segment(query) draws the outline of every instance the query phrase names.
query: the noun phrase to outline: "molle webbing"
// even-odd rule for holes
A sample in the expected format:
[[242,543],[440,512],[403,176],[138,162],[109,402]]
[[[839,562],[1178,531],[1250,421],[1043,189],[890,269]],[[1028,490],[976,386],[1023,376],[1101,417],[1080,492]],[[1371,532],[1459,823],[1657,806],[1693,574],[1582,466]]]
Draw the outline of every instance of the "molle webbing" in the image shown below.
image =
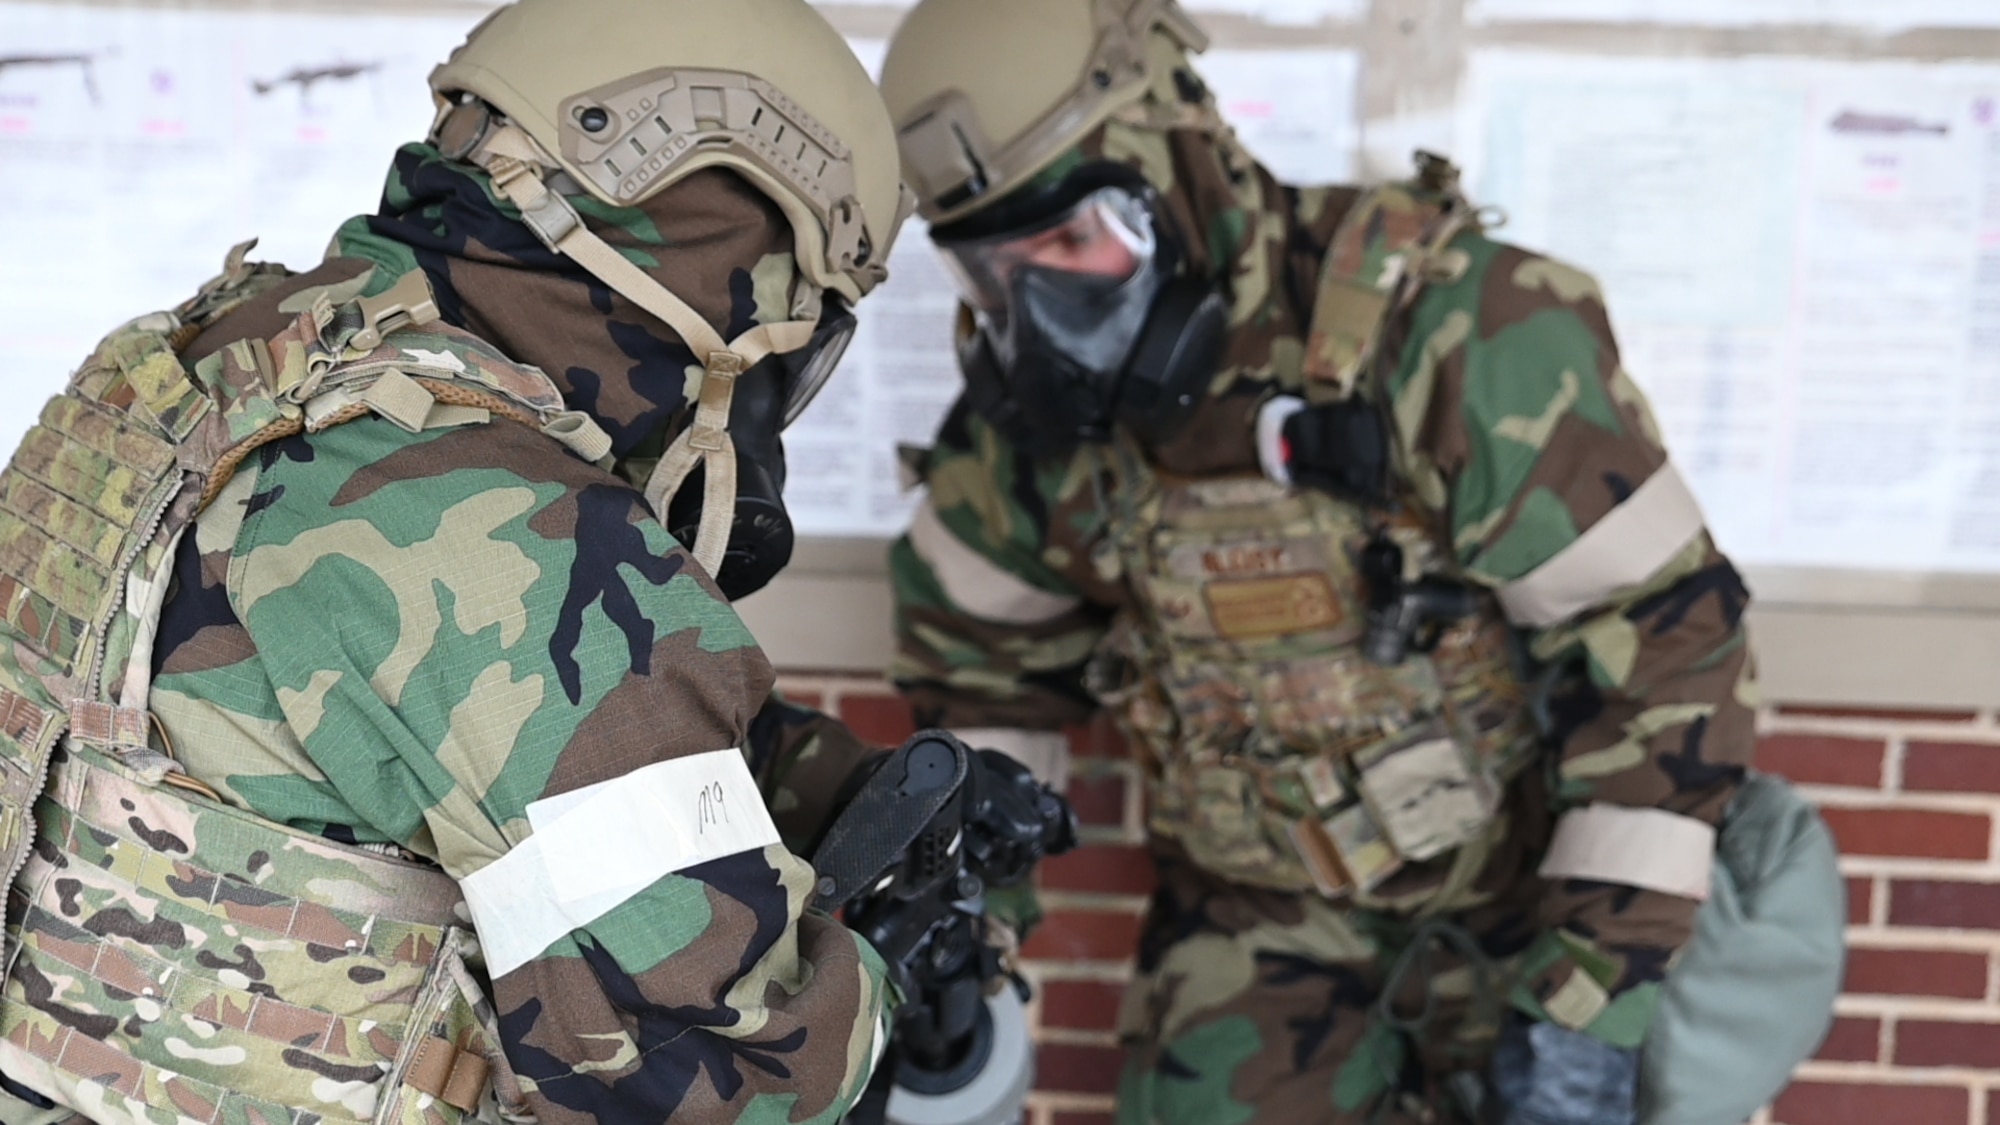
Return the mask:
[[70,1093],[78,1082],[100,1082],[121,1099],[125,1116],[138,1108],[211,1120],[294,1120],[294,1106],[335,1120],[368,1120],[377,1092],[357,1092],[351,1082],[381,1083],[413,1035],[429,1040],[434,1029],[409,1027],[414,1003],[455,923],[459,900],[454,881],[442,874],[284,828],[250,814],[147,784],[91,750],[69,751],[51,768],[50,799],[36,805],[40,843],[15,888],[25,899],[22,948],[0,1009],[0,1039],[8,1070]]
[[107,648],[134,568],[162,549],[193,514],[189,505],[174,503],[189,479],[209,466],[185,441],[205,415],[208,401],[180,362],[172,344],[188,327],[206,325],[284,278],[283,268],[245,263],[248,243],[232,249],[223,272],[174,312],[142,316],[110,334],[79,369],[64,392],[49,401],[0,476],[0,703],[10,720],[0,727],[0,876],[12,881],[32,840],[29,807],[42,789],[48,760],[75,701],[108,702]]
[[449,1121],[513,1079],[490,1041],[490,1009],[458,960],[457,884],[440,873],[339,845],[152,781],[207,791],[146,745],[151,640],[179,537],[249,453],[275,440],[373,414],[411,431],[505,417],[540,429],[588,461],[602,456],[610,442],[587,418],[567,412],[552,382],[436,318],[422,274],[410,274],[385,294],[334,306],[323,293],[271,340],[241,339],[184,366],[174,347],[285,275],[272,267],[244,265],[238,248],[223,275],[174,312],[142,317],[111,334],[47,408],[0,479],[0,871],[16,898],[6,942],[6,1002],[0,1005],[0,1070],[103,1121],[370,1121],[379,1098],[395,1098],[400,1121]]
[[1193,862],[1234,882],[1296,893],[1315,891],[1373,908],[1442,909],[1472,905],[1469,885],[1490,852],[1500,788],[1518,772],[1533,747],[1532,723],[1509,662],[1505,625],[1487,598],[1478,613],[1445,629],[1433,650],[1378,664],[1363,649],[1371,619],[1358,559],[1373,535],[1388,535],[1426,573],[1449,566],[1421,514],[1406,510],[1377,528],[1373,515],[1346,501],[1252,477],[1178,481],[1142,472],[1124,482],[1117,535],[1137,599],[1123,629],[1115,630],[1095,670],[1101,697],[1118,712],[1148,771],[1150,830],[1179,842]]

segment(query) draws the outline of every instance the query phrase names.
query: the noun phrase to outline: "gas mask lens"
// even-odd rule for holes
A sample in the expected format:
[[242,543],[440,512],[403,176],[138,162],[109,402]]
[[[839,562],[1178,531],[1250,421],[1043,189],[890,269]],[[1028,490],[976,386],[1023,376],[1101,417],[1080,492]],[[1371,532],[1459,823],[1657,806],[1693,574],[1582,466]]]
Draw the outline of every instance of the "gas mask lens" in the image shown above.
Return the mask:
[[829,294],[825,310],[811,340],[806,346],[782,358],[785,368],[784,404],[779,425],[781,430],[790,426],[806,409],[822,389],[851,343],[857,327],[856,317],[837,296]]
[[1153,259],[1157,245],[1145,201],[1124,187],[1102,187],[1045,221],[1025,229],[983,238],[941,243],[939,247],[965,301],[983,317],[1004,323],[1009,317],[1019,275],[1026,269],[1044,270],[1118,282],[1131,278]]

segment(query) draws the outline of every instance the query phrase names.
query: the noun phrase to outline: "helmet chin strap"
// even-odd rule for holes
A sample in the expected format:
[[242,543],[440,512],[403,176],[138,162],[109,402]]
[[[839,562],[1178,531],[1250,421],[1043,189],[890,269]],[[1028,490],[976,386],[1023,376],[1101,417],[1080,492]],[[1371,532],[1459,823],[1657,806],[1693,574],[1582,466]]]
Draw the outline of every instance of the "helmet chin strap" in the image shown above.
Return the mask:
[[665,522],[668,503],[697,465],[706,464],[702,512],[693,555],[712,577],[719,572],[733,520],[737,487],[736,449],[727,427],[737,377],[764,357],[794,351],[810,342],[817,322],[794,320],[761,325],[727,342],[700,314],[588,229],[568,201],[548,188],[542,176],[551,163],[531,138],[517,127],[507,123],[492,129],[467,159],[488,172],[497,190],[521,211],[525,223],[549,249],[568,256],[603,283],[670,326],[702,362],[703,370],[693,421],[669,446],[645,488],[645,499],[659,520]]

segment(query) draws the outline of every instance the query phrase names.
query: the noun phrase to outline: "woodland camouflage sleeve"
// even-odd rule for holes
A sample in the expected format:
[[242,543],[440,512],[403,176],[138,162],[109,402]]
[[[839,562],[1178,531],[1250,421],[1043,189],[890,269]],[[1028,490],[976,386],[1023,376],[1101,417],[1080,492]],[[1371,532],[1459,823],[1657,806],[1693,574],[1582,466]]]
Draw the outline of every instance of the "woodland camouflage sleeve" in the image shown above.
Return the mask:
[[547,868],[594,876],[629,869],[641,877],[600,915],[536,944],[517,968],[493,965],[504,925],[482,932],[505,1049],[544,1125],[618,1121],[835,1123],[868,1077],[884,1013],[883,967],[875,953],[832,918],[806,912],[813,871],[775,842],[655,876],[641,847],[555,855],[559,832],[530,826],[530,804],[610,780],[629,790],[635,770],[702,759],[745,782],[739,800],[758,800],[738,753],[771,686],[771,669],[734,613],[629,488],[525,428],[504,422],[408,435],[381,420],[362,420],[267,448],[260,472],[243,474],[222,501],[241,522],[234,534],[205,516],[204,538],[232,545],[225,612],[241,619],[278,713],[245,718],[296,739],[309,764],[300,777],[228,778],[228,788],[275,808],[295,789],[302,816],[331,803],[358,817],[361,830],[431,856],[463,882],[537,841]]
[[1461,280],[1427,290],[1408,322],[1392,396],[1402,449],[1421,451],[1404,465],[1425,503],[1447,512],[1457,557],[1473,580],[1492,587],[1509,619],[1525,631],[1536,659],[1582,672],[1552,703],[1560,807],[1542,915],[1554,934],[1530,957],[1528,994],[1516,998],[1536,1013],[1627,1046],[1642,1037],[1670,958],[1689,940],[1716,824],[1741,780],[1753,751],[1754,677],[1742,619],[1749,595],[1733,566],[1717,550],[1638,390],[1623,369],[1595,281],[1566,265],[1470,236],[1471,268]]
[[920,727],[1052,729],[1087,718],[1095,706],[1081,683],[1084,664],[1109,623],[1107,612],[1088,602],[1051,559],[1050,524],[1072,472],[1066,462],[1038,463],[1014,448],[960,402],[943,422],[926,471],[928,494],[907,533],[893,545],[890,558],[898,651],[891,675],[912,701]]

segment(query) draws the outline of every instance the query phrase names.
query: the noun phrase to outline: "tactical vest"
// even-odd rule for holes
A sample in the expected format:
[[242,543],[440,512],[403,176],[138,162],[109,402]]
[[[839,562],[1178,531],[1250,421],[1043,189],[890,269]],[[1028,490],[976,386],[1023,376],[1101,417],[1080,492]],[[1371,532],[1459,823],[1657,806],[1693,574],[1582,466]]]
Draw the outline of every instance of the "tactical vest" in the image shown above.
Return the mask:
[[299,832],[223,803],[180,769],[147,709],[155,631],[180,537],[246,456],[265,443],[373,414],[411,430],[504,417],[542,429],[592,461],[608,452],[608,440],[586,417],[566,412],[552,383],[467,334],[440,324],[422,273],[409,274],[387,293],[335,306],[322,294],[273,340],[241,340],[186,368],[175,353],[204,327],[286,276],[280,268],[245,264],[246,245],[233,250],[224,272],[179,309],[142,318],[111,334],[43,412],[0,479],[0,853],[10,883],[0,1015],[0,1073],[99,1122],[362,1122],[434,1125],[528,1119],[484,990],[465,960],[472,937],[455,881],[433,868]]
[[[1472,885],[1505,827],[1498,814],[1503,789],[1536,756],[1538,741],[1505,621],[1491,596],[1479,594],[1475,612],[1444,629],[1431,649],[1382,665],[1363,653],[1369,611],[1359,559],[1378,532],[1400,547],[1405,579],[1457,574],[1440,514],[1410,502],[1385,512],[1259,477],[1171,480],[1126,448],[1111,457],[1114,486],[1109,539],[1136,600],[1092,662],[1092,687],[1118,714],[1146,769],[1151,831],[1177,842],[1194,862],[1235,882],[1291,892],[1314,892],[1375,908],[1430,913],[1467,908],[1485,899]],[[1304,372],[1308,399],[1327,402],[1376,391],[1361,378],[1376,369],[1376,341],[1386,319],[1413,302],[1420,285],[1470,261],[1449,242],[1473,220],[1470,209],[1448,184],[1385,186],[1366,195],[1343,222],[1325,259]]]

